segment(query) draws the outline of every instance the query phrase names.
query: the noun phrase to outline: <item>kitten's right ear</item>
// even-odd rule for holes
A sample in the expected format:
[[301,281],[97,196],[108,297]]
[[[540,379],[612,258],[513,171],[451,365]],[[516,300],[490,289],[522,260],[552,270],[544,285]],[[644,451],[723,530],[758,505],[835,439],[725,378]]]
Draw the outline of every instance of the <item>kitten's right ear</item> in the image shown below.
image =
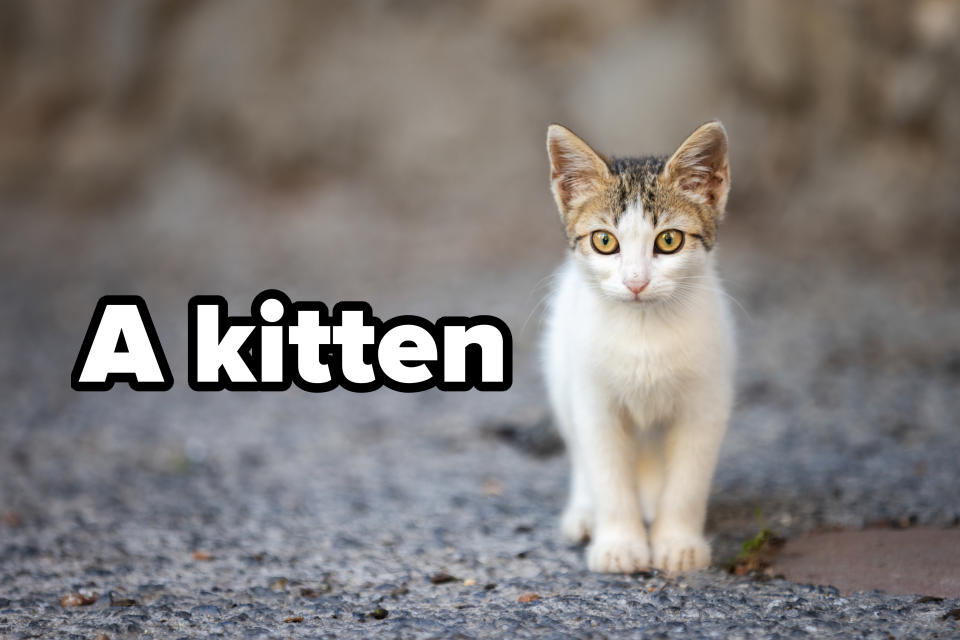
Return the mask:
[[552,124],[547,131],[547,147],[551,168],[551,185],[553,194],[561,214],[565,217],[579,205],[600,193],[612,178],[606,159],[568,129],[560,125]]

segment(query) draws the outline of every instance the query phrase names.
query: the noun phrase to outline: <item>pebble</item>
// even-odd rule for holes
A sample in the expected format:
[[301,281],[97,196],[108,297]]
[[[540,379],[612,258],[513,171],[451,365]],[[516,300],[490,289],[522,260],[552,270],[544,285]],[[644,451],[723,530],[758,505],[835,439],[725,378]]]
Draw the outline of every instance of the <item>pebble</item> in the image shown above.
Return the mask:
[[75,592],[63,596],[60,600],[61,607],[71,607],[88,606],[96,602],[98,598],[97,594],[90,595],[86,595]]
[[445,572],[441,571],[431,575],[429,579],[431,584],[443,584],[457,581],[457,578]]
[[192,608],[190,612],[191,616],[195,616],[205,618],[220,618],[222,614],[220,609],[214,605],[199,605]]

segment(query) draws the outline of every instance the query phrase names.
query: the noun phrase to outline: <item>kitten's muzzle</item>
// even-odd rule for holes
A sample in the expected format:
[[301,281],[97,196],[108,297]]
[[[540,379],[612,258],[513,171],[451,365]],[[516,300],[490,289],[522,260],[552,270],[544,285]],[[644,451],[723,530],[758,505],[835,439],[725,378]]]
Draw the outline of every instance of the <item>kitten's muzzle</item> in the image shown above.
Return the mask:
[[623,284],[637,297],[649,284],[649,279],[645,280],[642,280],[638,278],[623,279]]

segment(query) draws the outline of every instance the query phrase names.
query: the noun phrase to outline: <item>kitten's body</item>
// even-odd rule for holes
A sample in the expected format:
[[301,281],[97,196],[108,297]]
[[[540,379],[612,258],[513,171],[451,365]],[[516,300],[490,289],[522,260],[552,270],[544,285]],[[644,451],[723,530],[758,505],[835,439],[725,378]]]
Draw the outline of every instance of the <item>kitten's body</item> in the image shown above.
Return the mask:
[[[673,572],[709,565],[710,555],[703,533],[707,494],[731,405],[734,352],[732,325],[710,252],[730,181],[726,167],[726,139],[721,127],[695,140],[696,150],[713,152],[722,134],[722,158],[697,155],[679,160],[611,161],[596,154],[570,132],[553,126],[548,139],[556,196],[574,251],[560,272],[549,315],[544,364],[550,400],[572,462],[570,500],[562,519],[563,534],[574,541],[591,538],[587,565],[596,571],[629,572],[652,566]],[[654,252],[654,241],[665,229],[685,233],[680,247],[667,254]],[[611,254],[591,249],[592,230],[615,234],[619,249]],[[644,521],[651,525],[649,538]]]

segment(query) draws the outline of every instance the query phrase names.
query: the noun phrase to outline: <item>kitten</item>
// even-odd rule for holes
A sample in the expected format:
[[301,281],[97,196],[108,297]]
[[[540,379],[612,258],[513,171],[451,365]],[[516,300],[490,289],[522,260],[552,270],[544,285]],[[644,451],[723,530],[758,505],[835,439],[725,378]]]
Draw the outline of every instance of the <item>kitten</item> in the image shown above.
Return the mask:
[[592,540],[586,552],[589,569],[602,572],[631,572],[652,567],[671,572],[702,568],[710,564],[710,548],[703,534],[707,499],[719,449],[732,404],[735,348],[732,321],[713,265],[717,226],[724,213],[730,183],[726,132],[716,120],[699,127],[670,158],[605,158],[563,126],[550,125],[547,138],[553,192],[572,251],[558,275],[545,337],[545,373],[550,401],[572,463],[569,501],[561,520],[562,533],[572,541]]

